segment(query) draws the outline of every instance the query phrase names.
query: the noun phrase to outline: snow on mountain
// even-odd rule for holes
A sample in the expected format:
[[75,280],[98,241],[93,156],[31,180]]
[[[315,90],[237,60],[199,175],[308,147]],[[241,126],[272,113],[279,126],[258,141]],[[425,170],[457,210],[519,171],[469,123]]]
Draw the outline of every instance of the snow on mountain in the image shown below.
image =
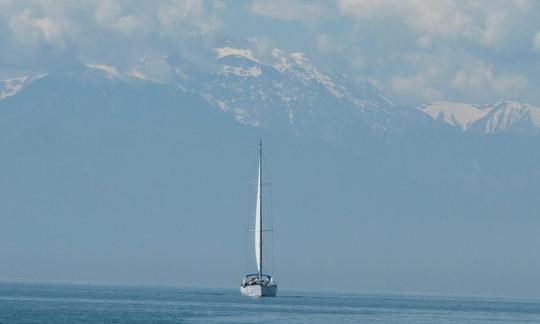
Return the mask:
[[460,128],[465,131],[488,134],[507,132],[526,134],[540,134],[540,108],[529,104],[510,101],[503,101],[490,105],[479,105],[449,102],[436,102],[432,104],[423,106],[419,108],[425,114],[438,121]]
[[470,104],[438,101],[423,107],[421,110],[432,118],[446,123],[453,126],[459,127],[464,131],[468,130],[472,124],[488,114],[489,110],[482,106]]
[[46,76],[48,74],[39,74],[41,75],[29,76],[25,76],[6,79],[0,80],[0,101],[8,97],[15,95],[26,87],[30,83],[39,79]]
[[250,49],[240,49],[228,47],[224,47],[222,48],[218,48],[214,49],[217,54],[217,58],[219,59],[228,56],[238,56],[246,58],[252,61],[257,62]]
[[120,78],[121,77],[120,73],[117,68],[109,65],[104,64],[90,63],[89,63],[85,66],[88,67],[88,68],[98,70],[104,73],[105,73],[106,77],[110,79],[116,78]]
[[91,70],[97,71],[103,75],[108,79],[116,79],[129,80],[135,79],[154,83],[163,84],[165,83],[161,81],[148,75],[135,67],[130,69],[126,72],[127,71],[122,71],[118,68],[110,65],[99,63],[88,63],[84,65]]
[[277,122],[299,131],[310,129],[322,129],[330,134],[345,125],[363,125],[373,129],[394,129],[390,125],[401,118],[396,105],[384,96],[378,89],[368,82],[356,77],[343,74],[334,74],[320,71],[304,53],[287,53],[278,49],[273,49],[265,60],[257,58],[250,49],[230,47],[214,48],[214,60],[210,69],[196,68],[193,63],[177,59],[170,59],[176,73],[178,85],[188,91],[197,92],[211,104],[226,112],[232,113],[238,122],[258,127],[264,127]]
[[[229,45],[211,50],[212,56],[197,63],[184,59],[178,55],[167,57],[165,63],[161,62],[157,72],[148,65],[133,66],[122,69],[103,63],[87,63],[84,70],[79,71],[82,77],[103,78],[111,81],[144,87],[147,82],[177,90],[190,95],[195,95],[223,112],[233,115],[237,122],[255,127],[285,127],[299,133],[304,132],[319,134],[326,138],[340,140],[349,136],[358,136],[362,129],[372,131],[376,134],[398,133],[404,130],[415,130],[423,127],[436,128],[442,123],[454,127],[460,131],[487,134],[508,132],[512,133],[540,135],[540,108],[528,104],[509,101],[504,101],[491,105],[482,105],[441,101],[415,108],[397,106],[371,83],[357,76],[344,73],[334,73],[321,70],[302,52],[287,53],[275,48],[259,59],[249,47],[241,48]],[[0,80],[0,100],[15,95],[32,82],[47,74]]]
[[231,74],[243,77],[243,76],[250,77],[256,77],[261,76],[262,72],[261,68],[257,66],[253,66],[248,68],[239,67],[226,65],[223,65],[222,70],[223,73],[227,74]]
[[474,126],[479,131],[490,134],[505,132],[510,132],[526,134],[540,134],[540,108],[529,104],[510,101],[503,101],[497,103],[490,107],[488,114],[484,117],[476,122]]
[[164,83],[160,81],[151,77],[150,77],[144,73],[138,70],[133,70],[127,74],[128,76],[141,80],[156,83]]

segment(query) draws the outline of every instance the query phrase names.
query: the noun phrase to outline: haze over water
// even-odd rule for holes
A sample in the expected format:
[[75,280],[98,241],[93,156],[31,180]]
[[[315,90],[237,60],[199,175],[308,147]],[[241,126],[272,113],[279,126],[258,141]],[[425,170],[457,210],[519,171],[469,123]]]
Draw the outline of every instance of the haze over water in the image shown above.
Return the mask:
[[540,319],[540,300],[524,300],[402,295],[376,295],[323,293],[282,291],[280,297],[255,299],[241,296],[236,289],[203,289],[71,284],[15,284],[1,283],[0,288],[0,323],[211,323],[486,323],[538,323]]

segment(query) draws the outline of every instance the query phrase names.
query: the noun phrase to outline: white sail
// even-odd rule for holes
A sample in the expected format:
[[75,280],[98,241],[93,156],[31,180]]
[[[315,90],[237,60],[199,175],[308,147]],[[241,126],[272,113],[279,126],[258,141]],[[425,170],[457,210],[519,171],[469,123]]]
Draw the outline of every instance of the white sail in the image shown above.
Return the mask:
[[261,248],[262,248],[261,243],[261,233],[262,229],[261,218],[261,180],[262,182],[261,175],[261,161],[259,161],[258,175],[257,190],[256,213],[255,228],[254,232],[255,236],[255,250],[257,266],[257,270],[259,273],[262,271]]
[[240,286],[240,290],[243,295],[256,297],[271,296],[276,296],[277,290],[277,285],[274,281],[272,276],[263,274],[263,256],[262,252],[263,248],[263,201],[262,181],[263,179],[262,171],[263,167],[262,152],[262,142],[259,140],[259,162],[258,169],[257,190],[256,213],[255,230],[254,228],[255,238],[255,251],[257,266],[257,273],[248,274],[244,278]]

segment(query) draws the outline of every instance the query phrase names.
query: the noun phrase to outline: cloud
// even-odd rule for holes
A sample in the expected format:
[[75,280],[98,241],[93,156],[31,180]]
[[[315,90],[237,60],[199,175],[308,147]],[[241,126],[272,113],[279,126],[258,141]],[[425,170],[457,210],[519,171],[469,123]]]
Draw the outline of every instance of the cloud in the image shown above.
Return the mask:
[[319,52],[329,54],[337,52],[340,52],[342,49],[342,45],[337,43],[333,40],[332,36],[326,33],[321,33],[316,36],[316,42],[317,48]]
[[[186,32],[192,35],[208,35],[218,30],[221,26],[221,22],[217,15],[209,10],[203,1],[191,0],[185,0],[183,1],[170,1],[159,6],[157,15],[162,35],[177,35],[181,31]],[[221,9],[223,6],[214,6],[214,8]]]
[[423,74],[418,74],[413,76],[408,77],[396,76],[391,79],[390,84],[393,91],[398,94],[416,98],[425,101],[433,101],[442,98],[443,94],[437,89],[433,87],[429,81]]
[[[137,73],[156,80],[169,80],[166,56],[177,53],[204,66],[213,55],[210,49],[227,46],[249,48],[263,61],[268,58],[273,48],[304,52],[319,66],[340,72],[358,74],[379,85],[398,102],[420,103],[434,99],[454,99],[481,102],[512,96],[518,99],[535,98],[535,104],[540,104],[540,70],[536,63],[540,49],[540,0],[478,0],[472,1],[450,0],[340,0],[330,1],[312,0],[255,0],[241,3],[218,0],[162,0],[157,2],[118,0],[75,1],[67,0],[0,0],[0,74],[6,65],[41,70],[83,63],[99,63],[117,67],[120,71]],[[218,42],[228,37],[232,39],[249,39],[237,46]],[[304,24],[309,28],[300,28],[295,24],[283,24],[284,20]],[[280,34],[272,30],[272,24],[279,26]]]
[[511,97],[518,100],[534,99],[536,103],[540,102],[540,95],[529,95],[538,92],[539,71],[530,55],[531,43],[534,50],[540,52],[540,2],[527,0],[478,0],[474,1],[444,0],[435,1],[425,0],[336,0],[336,6],[343,17],[349,18],[351,27],[347,37],[341,37],[342,54],[347,54],[352,68],[354,53],[361,53],[365,63],[363,71],[368,77],[377,79],[384,90],[400,102],[419,103],[438,99],[488,102]]
[[60,45],[63,44],[63,34],[62,27],[53,19],[49,17],[35,17],[31,10],[25,9],[12,15],[8,21],[8,25],[13,34],[13,39],[30,46],[38,46],[41,42]]
[[[28,65],[42,61],[41,57],[46,50],[51,54],[63,56],[70,54],[93,62],[103,60],[126,65],[149,53],[159,52],[168,54],[188,47],[192,49],[212,38],[223,27],[218,13],[226,7],[222,1],[206,2],[202,0],[165,0],[157,2],[136,2],[124,0],[102,0],[88,1],[46,0],[40,1],[22,0],[20,1],[0,1],[0,39],[5,41],[2,47],[9,48],[11,53],[0,52],[0,62]],[[24,58],[28,61],[13,62],[14,57]]]
[[[337,0],[338,7],[343,15],[351,18],[356,21],[373,21],[377,19],[388,19],[388,21],[397,21],[410,31],[420,35],[418,38],[427,37],[454,40],[460,39],[473,41],[488,46],[497,46],[501,43],[516,24],[520,24],[519,17],[528,13],[523,10],[529,10],[538,5],[524,0],[517,0],[513,2],[496,0],[461,1],[453,0],[441,0],[437,1],[423,0],[381,0],[377,1],[365,0]],[[420,45],[425,45],[425,42],[420,42]]]
[[498,45],[502,42],[508,31],[507,25],[508,21],[508,13],[505,9],[501,11],[489,13],[486,18],[485,25],[481,38],[481,42],[486,45]]
[[493,66],[489,65],[482,61],[478,61],[466,68],[458,70],[451,82],[451,85],[457,89],[462,90],[466,89],[478,92],[483,92],[490,95],[495,96],[502,94],[506,96],[514,95],[525,89],[529,83],[525,76],[515,73],[507,73],[497,74]]
[[461,34],[464,35],[475,33],[474,28],[475,28],[473,18],[461,11],[455,1],[442,0],[438,1],[416,0],[382,0],[378,1],[362,0],[338,0],[338,6],[342,14],[357,20],[368,20],[382,18],[389,18],[398,19],[406,27],[415,32],[442,37],[455,37]]
[[97,3],[94,16],[95,20],[98,25],[121,33],[128,34],[137,31],[141,26],[141,20],[134,15],[123,13],[123,9],[121,3],[117,1],[101,1]]
[[534,93],[535,84],[530,82],[527,71],[520,71],[504,66],[500,66],[480,59],[463,50],[459,51],[446,50],[429,53],[419,51],[409,54],[405,54],[403,60],[398,66],[401,71],[387,76],[383,75],[378,78],[384,82],[380,85],[403,103],[422,103],[440,100],[458,101],[478,103],[490,103],[495,101],[508,99],[515,100],[527,101],[529,93]]
[[540,52],[540,29],[535,35],[533,39],[533,48],[538,52]]
[[320,20],[328,11],[326,6],[323,2],[313,1],[291,0],[258,0],[253,2],[250,8],[252,14],[275,19],[287,21],[298,21],[310,25],[317,24]]

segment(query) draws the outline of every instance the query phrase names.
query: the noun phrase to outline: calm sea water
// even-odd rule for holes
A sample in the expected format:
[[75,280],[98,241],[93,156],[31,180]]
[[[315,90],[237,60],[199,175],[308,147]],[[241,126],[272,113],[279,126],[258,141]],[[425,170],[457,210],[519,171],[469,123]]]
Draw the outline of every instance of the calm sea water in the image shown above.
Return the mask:
[[281,292],[279,297],[273,298],[253,299],[241,296],[237,290],[225,290],[135,287],[98,285],[38,284],[18,284],[0,283],[0,323],[225,323],[448,323],[540,323],[540,301],[483,299],[471,298],[379,295],[348,295]]

